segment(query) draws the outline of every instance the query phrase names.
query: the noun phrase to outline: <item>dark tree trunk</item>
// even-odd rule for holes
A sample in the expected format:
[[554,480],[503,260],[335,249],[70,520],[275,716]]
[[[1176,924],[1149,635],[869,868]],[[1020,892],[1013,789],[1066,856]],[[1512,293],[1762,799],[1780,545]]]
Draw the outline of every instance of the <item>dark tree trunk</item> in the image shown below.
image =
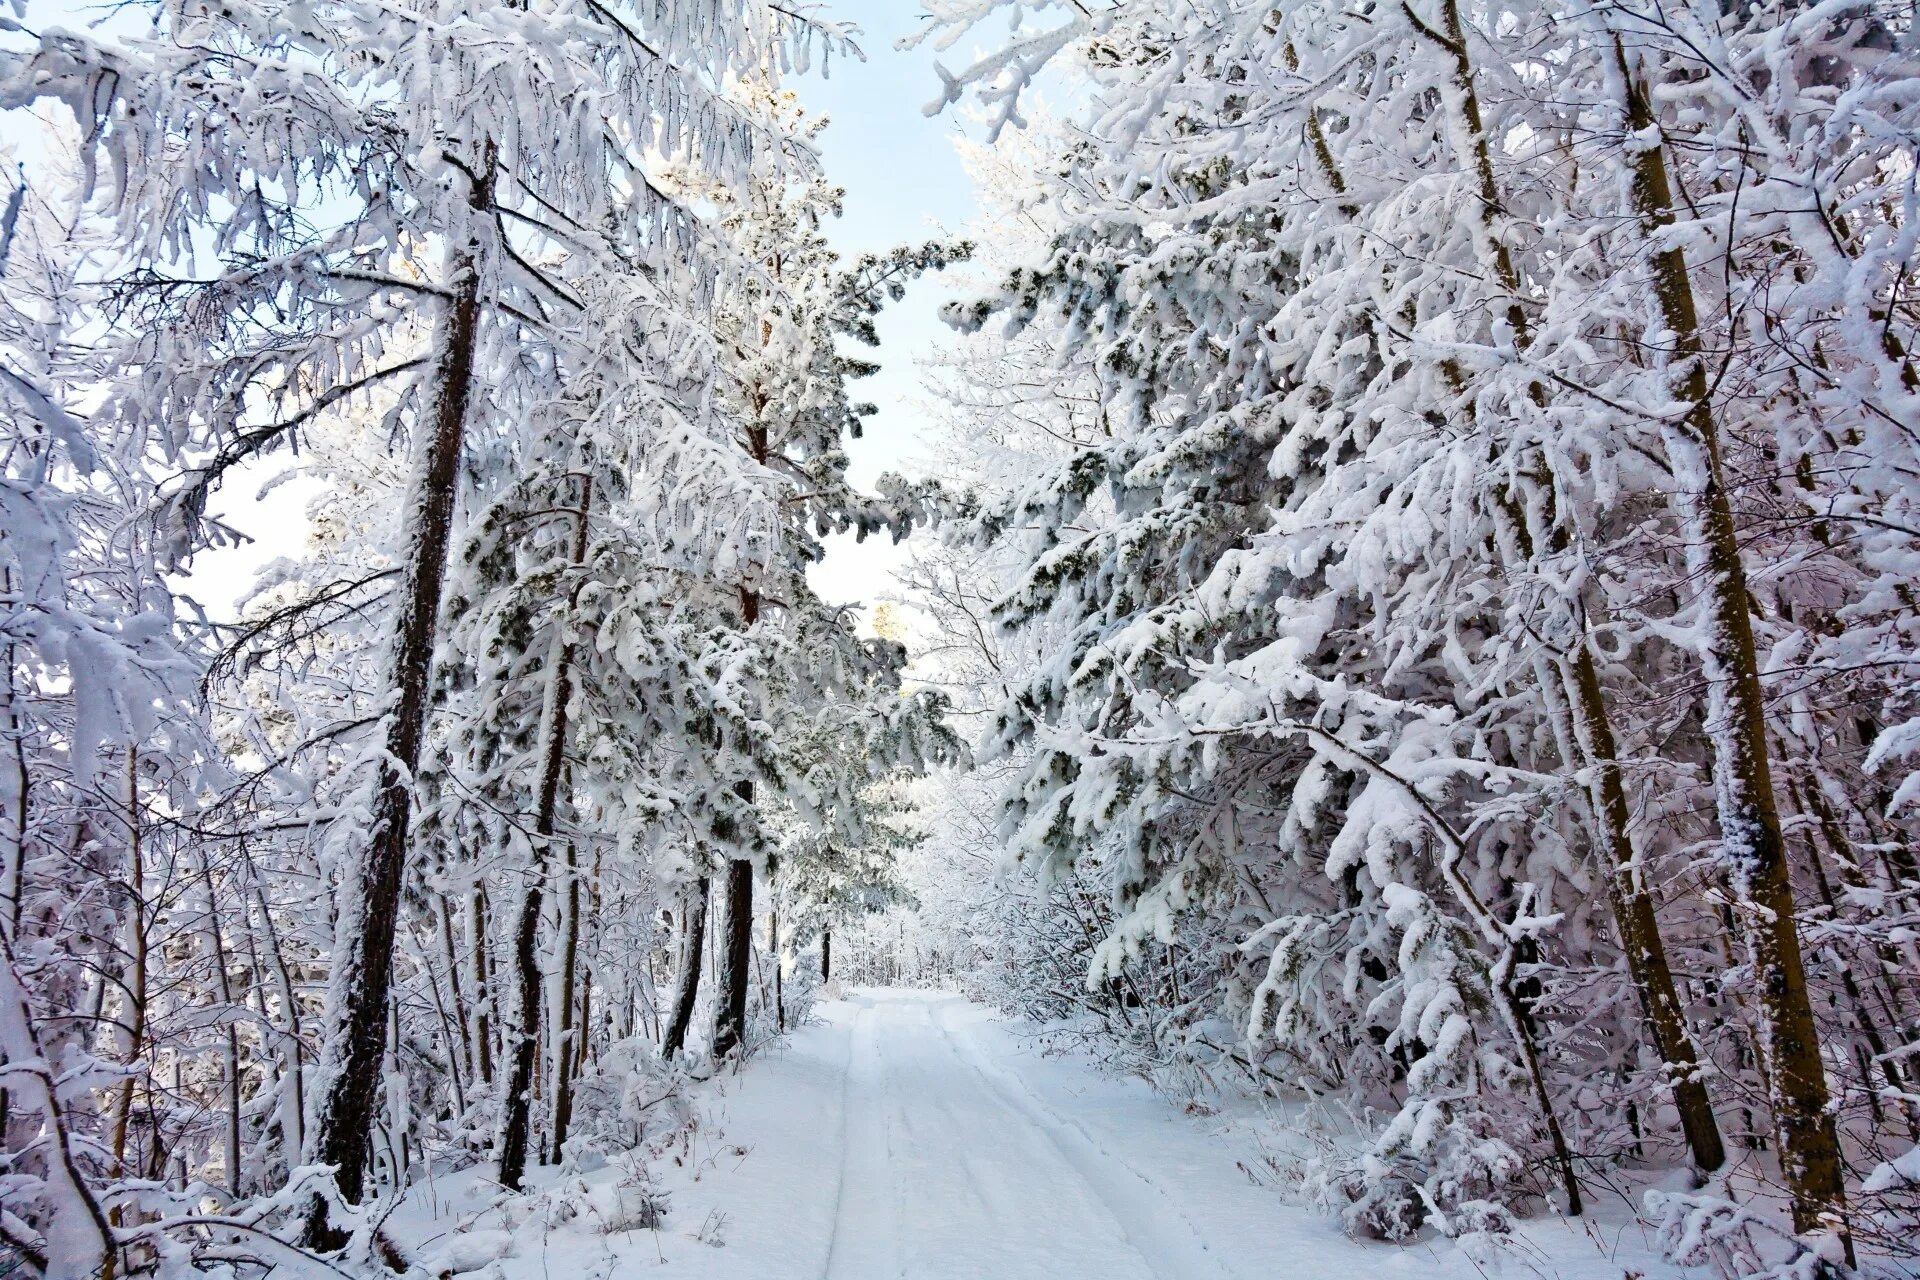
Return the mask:
[[[736,859],[729,862],[726,889],[725,939],[719,953],[720,1003],[716,1010],[712,1052],[715,1059],[723,1058],[740,1047],[745,1035],[753,905],[753,869],[750,860]],[[761,602],[757,591],[742,589],[741,596],[743,624],[750,629],[758,622]],[[764,464],[768,451],[765,428],[756,428],[750,432],[751,447],[756,460]],[[750,806],[755,794],[753,780],[744,779],[735,784],[736,793]]]
[[662,1044],[662,1056],[671,1060],[682,1051],[690,1028],[700,983],[706,922],[710,898],[710,880],[704,876],[699,878],[682,914],[680,955],[671,1016]]
[[[457,1086],[460,1081],[461,1072],[472,1072],[474,1059],[470,1017],[451,918],[452,904],[443,892],[435,896],[452,1007],[452,1017],[456,1037],[451,1047],[458,1055],[452,1075]],[[459,1109],[465,1110],[463,1099]]]
[[521,1188],[529,1142],[532,1077],[537,1041],[540,978],[536,950],[537,926],[542,904],[545,872],[544,840],[536,840],[533,864],[516,927],[514,958],[519,1014],[508,1052],[504,1119],[499,1156],[499,1181],[511,1190]]
[[579,886],[576,851],[570,842],[567,851],[567,892],[558,999],[559,1033],[555,1039],[554,1068],[554,1108],[548,1162],[558,1164],[570,1124],[572,1104],[572,1082],[579,1055],[575,1052],[576,1040],[585,1036],[584,1013],[577,1028],[574,1022],[576,973],[580,918]]
[[[418,763],[429,697],[430,674],[481,320],[482,231],[492,199],[493,154],[489,146],[479,177],[469,188],[470,236],[454,256],[449,304],[440,323],[442,349],[432,426],[422,470],[412,495],[408,530],[413,547],[401,593],[402,604],[390,667],[396,703],[386,726],[385,750],[375,786],[370,836],[356,866],[348,869],[336,957],[338,1002],[327,1035],[336,1066],[317,1111],[312,1160],[333,1167],[341,1196],[351,1204],[361,1201],[386,1052],[391,970],[411,815],[411,781]],[[337,1249],[345,1236],[330,1225],[324,1200],[312,1200],[303,1233],[310,1246]]]
[[821,937],[820,950],[820,973],[822,987],[831,981],[831,929],[823,929]]
[[784,1033],[785,1027],[782,965],[776,881],[778,863],[777,858],[770,855],[768,861],[769,941],[769,953],[772,960],[772,983],[776,1030]]
[[[712,1054],[719,1060],[738,1050],[745,1038],[749,970],[751,963],[751,930],[753,911],[753,867],[751,862],[736,858],[727,865],[725,933],[719,956],[720,1004],[716,1012]],[[741,794],[751,799],[752,783],[740,783]]]
[[[1663,1065],[1694,1161],[1701,1170],[1712,1171],[1724,1163],[1724,1149],[1700,1073],[1697,1057],[1672,980],[1650,895],[1639,878],[1638,865],[1628,836],[1627,811],[1614,740],[1592,654],[1582,642],[1572,657],[1573,720],[1586,764],[1598,772],[1592,793],[1599,835],[1617,872],[1609,878],[1609,897],[1634,985]],[[1521,350],[1532,343],[1531,323],[1522,303],[1524,284],[1495,218],[1503,213],[1502,195],[1492,163],[1492,145],[1483,124],[1469,49],[1457,0],[1448,0],[1443,9],[1444,34],[1421,25],[1421,33],[1451,56],[1466,149],[1461,158],[1473,167],[1482,190],[1480,211],[1491,252],[1482,252],[1493,277],[1510,296],[1505,315]],[[1550,1111],[1546,1120],[1554,1138],[1571,1206],[1579,1203],[1570,1157]],[[1536,382],[1530,391],[1535,404],[1546,407],[1546,389]],[[1527,538],[1524,519],[1511,520],[1517,537]]]
[[[560,784],[564,772],[574,649],[570,640],[562,639],[554,675],[549,714],[542,741],[542,764],[537,802],[533,862],[516,929],[514,955],[519,1017],[510,1054],[498,1180],[509,1189],[520,1189],[529,1148],[533,1075],[537,1057],[542,981],[536,946],[547,868],[547,850],[555,830]],[[585,560],[592,484],[583,485],[571,561],[576,566]],[[570,624],[571,599],[554,624],[564,629]]]

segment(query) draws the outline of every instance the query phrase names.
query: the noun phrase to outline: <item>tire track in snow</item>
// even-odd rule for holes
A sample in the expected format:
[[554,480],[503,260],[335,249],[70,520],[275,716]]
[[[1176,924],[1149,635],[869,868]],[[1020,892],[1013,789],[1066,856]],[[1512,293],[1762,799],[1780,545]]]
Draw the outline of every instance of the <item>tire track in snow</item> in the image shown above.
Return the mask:
[[832,1203],[832,1218],[820,1274],[824,1280],[831,1276],[836,1248],[840,1238],[850,1155],[849,1141],[853,1066],[857,1040],[862,1023],[871,1012],[871,1006],[859,1008],[848,1030],[846,1052],[842,1060],[839,1127],[839,1159]]
[[[1084,1127],[1052,1110],[1019,1076],[987,1058],[970,1033],[957,1035],[944,1016],[947,1010],[965,1006],[958,997],[932,1011],[931,1021],[955,1053],[1009,1109],[1022,1116],[1053,1145],[1067,1164],[1086,1183],[1119,1224],[1129,1244],[1159,1276],[1243,1278],[1208,1248],[1198,1229],[1160,1185],[1101,1145]],[[1185,1230],[1155,1230],[1153,1225],[1170,1213]]]
[[[1015,1220],[1024,1208],[1004,1179],[984,1161],[979,1124],[965,1116],[954,1106],[950,1090],[927,1089],[921,1101],[943,1123],[950,1138],[943,1144],[951,1149],[950,1159],[966,1182],[971,1198],[982,1209],[982,1222],[1007,1222]],[[919,1023],[926,1029],[928,1039],[942,1043],[944,1059],[956,1057],[942,1029],[935,1023],[933,1005],[923,1004],[917,1009]],[[989,1093],[989,1097],[999,1106],[998,1097]]]
[[872,1280],[904,1276],[898,1254],[900,1216],[891,1178],[886,1176],[891,1165],[893,1129],[885,1056],[876,1031],[877,1010],[870,1000],[861,999],[850,1034],[846,1074],[843,1083],[841,1157],[832,1231],[822,1270],[823,1280]]

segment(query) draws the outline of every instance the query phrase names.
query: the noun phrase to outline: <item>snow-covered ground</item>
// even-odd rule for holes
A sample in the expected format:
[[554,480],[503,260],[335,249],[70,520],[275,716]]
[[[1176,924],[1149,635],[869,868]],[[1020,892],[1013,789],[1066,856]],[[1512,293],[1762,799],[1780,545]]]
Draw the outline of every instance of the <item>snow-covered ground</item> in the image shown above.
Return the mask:
[[393,1221],[394,1232],[424,1256],[466,1262],[505,1250],[494,1271],[507,1280],[612,1280],[642,1276],[710,1280],[1025,1280],[1287,1277],[1476,1280],[1492,1272],[1582,1280],[1661,1274],[1638,1228],[1621,1218],[1603,1227],[1550,1220],[1526,1224],[1510,1255],[1484,1269],[1445,1240],[1399,1247],[1350,1241],[1332,1224],[1255,1181],[1256,1141],[1247,1124],[1186,1114],[1137,1081],[1113,1078],[1070,1056],[1042,1056],[1032,1039],[957,995],[871,988],[819,1006],[820,1019],[758,1056],[742,1073],[709,1083],[690,1142],[654,1163],[655,1185],[668,1207],[657,1230],[631,1225],[644,1194],[628,1169],[546,1177],[533,1199],[486,1210],[498,1190],[472,1174],[421,1190]]

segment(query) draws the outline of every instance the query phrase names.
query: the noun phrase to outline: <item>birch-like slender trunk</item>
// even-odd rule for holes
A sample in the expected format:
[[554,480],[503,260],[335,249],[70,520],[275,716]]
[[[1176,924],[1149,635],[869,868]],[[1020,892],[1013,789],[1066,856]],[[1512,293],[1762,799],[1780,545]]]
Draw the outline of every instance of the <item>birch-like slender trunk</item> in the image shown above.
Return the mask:
[[224,1106],[223,1158],[229,1192],[237,1199],[242,1194],[240,1175],[241,1133],[240,1062],[237,1028],[233,1019],[234,998],[229,970],[229,957],[224,931],[220,924],[215,886],[211,863],[201,849],[201,872],[207,895],[207,934],[216,971],[218,995],[224,1008],[223,1080]]
[[[1683,419],[1664,428],[1671,463],[1682,484],[1679,502],[1689,533],[1691,565],[1705,593],[1709,631],[1699,651],[1709,691],[1709,724],[1715,748],[1715,788],[1722,840],[1760,995],[1772,1109],[1797,1231],[1834,1230],[1852,1262],[1843,1169],[1818,1032],[1807,985],[1788,860],[1769,761],[1765,702],[1738,529],[1726,483],[1719,428],[1710,392],[1692,282],[1682,249],[1657,245],[1661,232],[1676,220],[1664,145],[1636,147],[1631,197],[1643,230],[1651,239],[1655,299],[1670,333],[1677,398],[1688,407]],[[1658,124],[1646,87],[1635,78],[1618,36],[1613,46],[1626,94],[1627,127],[1638,136],[1653,136]]]
[[275,1108],[289,1168],[296,1166],[303,1148],[304,1126],[303,1031],[299,1006],[285,956],[263,887],[250,867],[252,900],[258,914],[257,933],[265,939],[267,960],[286,1025],[279,1037],[282,1045],[282,1086]]
[[409,935],[414,945],[416,958],[426,979],[425,985],[430,997],[436,1019],[440,1025],[442,1042],[445,1049],[445,1076],[451,1092],[455,1116],[466,1114],[464,1069],[460,1037],[442,994],[440,978],[429,950],[429,941],[416,932]]
[[[1826,949],[1829,967],[1840,980],[1862,1041],[1858,1055],[1862,1087],[1876,1121],[1881,1120],[1881,1093],[1872,1081],[1876,1065],[1887,1085],[1887,1097],[1900,1107],[1911,1141],[1920,1142],[1920,1112],[1898,1062],[1900,1053],[1890,1051],[1890,1040],[1876,1019],[1868,996],[1850,967],[1849,958],[1838,945],[1830,943]],[[1830,811],[1818,800],[1819,780],[1810,778],[1802,789],[1789,778],[1788,790],[1803,811],[1816,814],[1821,836],[1844,867],[1846,854],[1833,829]],[[1816,888],[1832,919],[1841,919],[1841,903],[1832,884],[1818,840],[1811,834],[1804,836],[1804,847]],[[1869,978],[1877,1005],[1897,1037],[1900,1023],[1892,989]]]
[[[447,972],[447,984],[452,1006],[451,1015],[454,1038],[449,1050],[450,1054],[458,1054],[452,1073],[457,1086],[462,1075],[474,1070],[474,1051],[470,1019],[451,917],[452,904],[444,892],[436,894],[435,905],[439,921],[440,940]],[[464,1098],[456,1103],[464,1112]]]
[[117,1092],[111,1128],[112,1163],[117,1170],[124,1167],[137,1074],[134,1068],[144,1048],[146,1018],[148,1013],[149,927],[146,905],[143,827],[137,816],[137,754],[130,749],[128,755],[129,886],[133,896],[128,921],[128,945],[131,967],[125,993],[128,1007],[119,1049],[127,1073]]
[[49,1189],[47,1218],[37,1223],[38,1239],[14,1231],[11,1221],[0,1220],[0,1241],[35,1273],[50,1280],[112,1280],[120,1250],[113,1226],[85,1176],[60,1092],[62,1083],[51,1065],[55,1058],[44,1048],[19,976],[20,965],[12,936],[0,934],[0,1040],[23,1052],[9,1070],[9,1080],[23,1110],[41,1118],[37,1140],[38,1170]]
[[[1490,274],[1508,294],[1505,317],[1518,343],[1524,345],[1529,329],[1521,300],[1518,271],[1499,224],[1506,215],[1502,195],[1493,166],[1471,58],[1457,0],[1443,0],[1440,30],[1424,21],[1408,0],[1402,0],[1402,10],[1415,30],[1449,57],[1453,92],[1446,95],[1448,109],[1459,113],[1454,132],[1463,147],[1462,161],[1474,173],[1480,187],[1475,228],[1477,250]],[[1508,1021],[1529,1072],[1566,1197],[1568,1214],[1578,1216],[1584,1207],[1571,1156],[1540,1066],[1532,1017],[1509,985],[1503,986],[1510,1011]],[[1496,966],[1511,979],[1510,956]],[[1544,400],[1544,394],[1536,387],[1535,400]],[[1315,140],[1324,149],[1324,135]]]
[[1630,836],[1630,815],[1613,731],[1592,654],[1583,637],[1572,663],[1576,737],[1591,779],[1590,793],[1597,834],[1609,861],[1608,896],[1629,973],[1674,1102],[1694,1165],[1703,1172],[1713,1172],[1725,1163],[1725,1147],[1702,1076],[1700,1062],[1672,976],[1651,893]]
[[[128,879],[132,899],[128,922],[128,947],[132,966],[125,992],[128,1008],[120,1045],[123,1064],[127,1072],[114,1099],[110,1136],[112,1163],[116,1172],[124,1175],[132,1110],[138,1074],[136,1067],[145,1048],[151,939],[145,883],[144,840],[138,805],[138,753],[130,746],[127,755],[127,810],[129,862]],[[117,1252],[110,1252],[105,1259],[101,1280],[114,1280],[120,1260]],[[113,1227],[126,1225],[125,1209],[117,1205],[108,1214]]]
[[[591,1020],[593,1012],[592,996],[596,977],[594,960],[598,958],[598,946],[589,948],[589,957],[578,976],[580,999],[576,1060],[574,1070],[576,1080],[584,1073],[589,1063],[595,1059],[595,1046]],[[589,887],[585,919],[597,925],[603,917],[602,868],[600,849],[596,847]]]
[[[31,799],[31,775],[26,758],[25,741],[26,732],[18,687],[18,642],[10,635],[6,647],[6,690],[7,734],[11,747],[11,763],[14,775],[10,835],[4,851],[4,864],[0,866],[0,891],[7,899],[4,915],[0,915],[0,934],[10,941],[17,940],[23,904],[24,880]],[[11,1118],[11,1092],[0,1086],[0,1143],[6,1143]],[[14,574],[10,566],[0,578],[8,596],[14,595]],[[0,1048],[0,1068],[8,1062],[8,1054]]]
[[[20,666],[17,640],[10,636],[7,645],[6,697],[7,727],[14,783],[11,839],[7,843],[4,868],[0,869],[7,903],[4,921],[8,938],[17,942],[24,904],[24,883],[33,777],[26,756],[26,722],[21,710],[24,700],[18,685]],[[15,593],[14,571],[9,567],[4,577],[4,585],[9,597]],[[6,1091],[0,1089],[0,1119],[4,1119]]]

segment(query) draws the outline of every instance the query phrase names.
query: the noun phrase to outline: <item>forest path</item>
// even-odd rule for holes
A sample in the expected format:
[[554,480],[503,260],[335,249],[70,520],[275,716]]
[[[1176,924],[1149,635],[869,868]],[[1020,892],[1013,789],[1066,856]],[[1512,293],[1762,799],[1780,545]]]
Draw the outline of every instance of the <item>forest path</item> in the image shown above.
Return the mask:
[[[1252,1117],[1188,1116],[1138,1080],[1116,1078],[1072,1054],[1047,1055],[1012,1024],[954,994],[916,990],[862,989],[818,1005],[816,1018],[701,1089],[698,1125],[670,1151],[647,1162],[653,1190],[669,1207],[658,1231],[627,1225],[640,1190],[627,1159],[585,1174],[543,1169],[532,1178],[549,1207],[501,1221],[499,1210],[471,1211],[492,1197],[491,1185],[472,1173],[408,1207],[405,1236],[437,1248],[505,1249],[496,1275],[506,1280],[1251,1280],[1302,1275],[1371,1280],[1483,1280],[1477,1267],[1445,1243],[1393,1247],[1355,1243],[1325,1217],[1288,1203],[1282,1188],[1256,1184],[1247,1169],[1260,1167]],[[1619,1280],[1622,1264],[1592,1251],[1577,1227],[1548,1220],[1536,1235],[1554,1253],[1558,1280]]]
[[958,996],[910,991],[854,993],[834,1019],[850,1036],[834,1222],[822,1275],[828,1280],[891,1280],[895,1277],[1099,1276],[1106,1280],[1150,1280],[1154,1277],[1235,1275],[1203,1246],[1194,1228],[1159,1187],[1042,1101],[981,1042],[990,1029]]

